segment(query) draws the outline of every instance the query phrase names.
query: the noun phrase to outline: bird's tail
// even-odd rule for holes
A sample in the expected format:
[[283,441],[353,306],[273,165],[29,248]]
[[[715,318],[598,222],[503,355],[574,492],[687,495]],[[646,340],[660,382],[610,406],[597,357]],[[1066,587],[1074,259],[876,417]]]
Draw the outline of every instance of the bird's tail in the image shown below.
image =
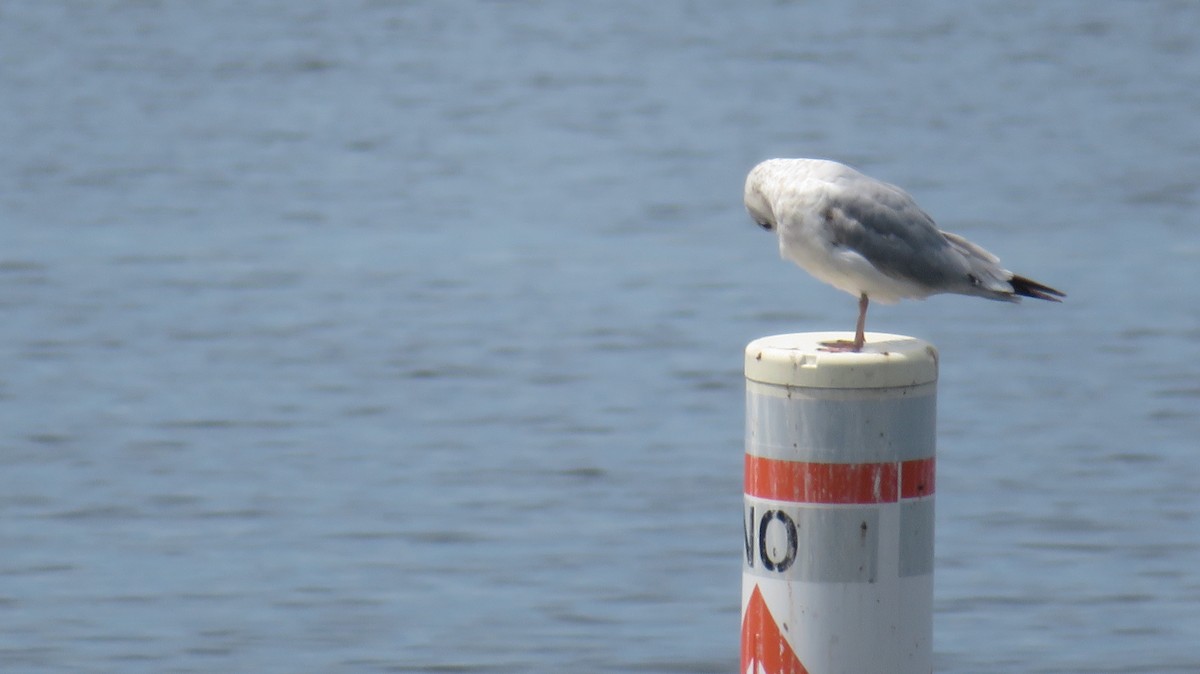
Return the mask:
[[1065,293],[1027,278],[1017,275],[1013,275],[1009,282],[1013,289],[1014,295],[1039,299],[1056,302],[1061,302],[1061,298],[1067,297]]

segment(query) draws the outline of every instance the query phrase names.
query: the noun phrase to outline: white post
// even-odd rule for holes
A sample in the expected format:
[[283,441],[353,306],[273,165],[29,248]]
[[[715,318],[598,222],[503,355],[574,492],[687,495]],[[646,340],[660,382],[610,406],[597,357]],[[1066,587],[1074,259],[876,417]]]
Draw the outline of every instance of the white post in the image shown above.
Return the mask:
[[805,333],[766,337],[749,343],[745,355],[747,420],[745,453],[744,553],[741,671],[753,674],[929,674],[932,670],[932,594],[937,353],[931,344],[909,337],[870,332],[861,353],[822,351],[821,342],[845,337],[839,333]]

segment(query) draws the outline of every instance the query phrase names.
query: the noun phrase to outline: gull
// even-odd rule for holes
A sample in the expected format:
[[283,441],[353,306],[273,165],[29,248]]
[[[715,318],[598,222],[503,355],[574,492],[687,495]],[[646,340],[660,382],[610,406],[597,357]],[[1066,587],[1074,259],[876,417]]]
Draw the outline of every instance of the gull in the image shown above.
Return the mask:
[[907,192],[893,185],[871,178],[839,162],[817,159],[769,159],[755,166],[746,178],[744,204],[756,225],[777,232],[781,256],[801,266],[816,278],[858,298],[859,311],[854,340],[838,340],[821,343],[827,350],[857,352],[863,348],[866,313],[870,299],[886,304],[945,292],[1018,303],[1022,296],[1057,302],[1065,293],[1005,269],[994,254],[958,235],[940,230]]

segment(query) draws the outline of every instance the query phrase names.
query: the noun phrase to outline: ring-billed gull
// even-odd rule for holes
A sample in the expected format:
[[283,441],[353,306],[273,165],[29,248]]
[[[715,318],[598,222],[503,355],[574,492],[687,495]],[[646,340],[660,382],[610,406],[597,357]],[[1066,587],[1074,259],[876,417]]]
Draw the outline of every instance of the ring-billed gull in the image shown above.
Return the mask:
[[867,176],[839,162],[815,159],[771,159],[756,165],[746,179],[744,201],[749,214],[761,228],[777,231],[781,255],[801,266],[817,278],[859,298],[859,313],[854,340],[827,342],[822,345],[833,351],[859,351],[863,348],[866,311],[870,298],[889,305],[903,299],[921,299],[937,293],[955,293],[1017,303],[1022,296],[1058,302],[1066,294],[1002,268],[996,256],[958,235],[939,230],[930,216],[902,189]]

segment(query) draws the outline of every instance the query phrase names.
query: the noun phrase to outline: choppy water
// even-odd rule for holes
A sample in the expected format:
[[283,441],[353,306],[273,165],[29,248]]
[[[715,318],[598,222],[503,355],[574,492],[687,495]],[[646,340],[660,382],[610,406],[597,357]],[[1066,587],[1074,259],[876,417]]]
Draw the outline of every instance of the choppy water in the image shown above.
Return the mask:
[[1187,2],[1102,3],[731,3],[23,2],[0,6],[0,660],[6,671],[245,672],[727,672],[736,670],[741,567],[742,345],[767,333],[853,327],[854,301],[778,260],[773,241],[750,224],[739,202],[744,172],[766,156],[833,156],[910,189],[941,224],[996,250],[1012,268],[1070,292],[1067,304],[1009,306],[954,297],[873,309],[869,328],[920,335],[941,348],[935,641],[939,672],[1192,672],[1200,670],[1200,39],[1200,6]]

